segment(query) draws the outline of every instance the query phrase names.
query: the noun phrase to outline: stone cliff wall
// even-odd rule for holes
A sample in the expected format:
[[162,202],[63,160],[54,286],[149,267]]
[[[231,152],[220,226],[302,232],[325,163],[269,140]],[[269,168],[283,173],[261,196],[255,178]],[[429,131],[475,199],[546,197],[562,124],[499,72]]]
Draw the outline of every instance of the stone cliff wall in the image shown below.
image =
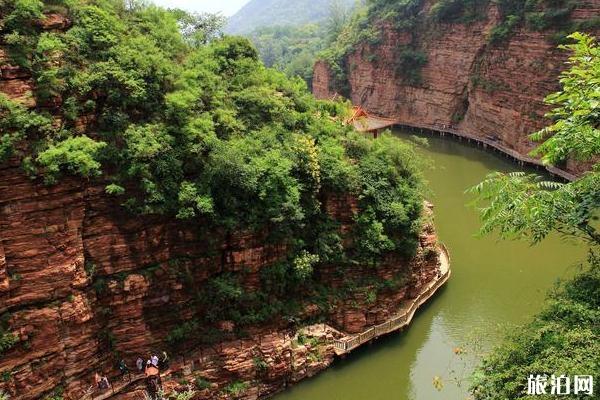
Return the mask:
[[[14,400],[44,398],[61,388],[64,399],[81,399],[93,386],[94,372],[106,374],[116,383],[116,363],[123,357],[131,367],[138,356],[147,357],[168,347],[166,338],[173,330],[202,313],[193,306],[193,295],[212,277],[228,271],[240,275],[245,291],[258,289],[261,270],[287,255],[286,244],[265,241],[265,233],[236,232],[230,233],[208,229],[200,224],[185,223],[157,217],[136,217],[120,207],[117,201],[104,193],[104,185],[79,179],[63,179],[59,185],[49,186],[24,174],[16,159],[0,165],[0,315],[19,342],[0,356],[0,390],[6,391]],[[299,343],[287,325],[275,320],[263,326],[247,326],[243,340],[233,333],[231,321],[222,321],[218,324],[222,337],[210,345],[184,342],[179,351],[169,349],[172,357],[172,374],[165,378],[165,387],[172,388],[202,376],[211,386],[200,394],[201,398],[230,396],[222,390],[233,382],[243,382],[246,388],[239,398],[253,399],[281,390],[287,385],[326,368],[333,361],[334,352],[329,339],[340,334],[331,327],[314,333],[309,343]],[[368,266],[349,266],[341,276],[335,266],[324,266],[316,271],[331,288],[342,287],[349,277],[389,279],[403,273],[407,282],[401,287],[377,292],[376,299],[366,294],[376,289],[367,284],[364,291],[332,304],[330,312],[323,315],[335,328],[351,333],[385,320],[400,302],[435,276],[438,270],[438,260],[435,252],[436,238],[432,225],[423,230],[417,256],[410,261],[389,257],[377,271]],[[36,107],[32,78],[26,71],[11,65],[0,42],[0,92],[29,107]],[[350,197],[328,196],[322,199],[323,207],[341,226],[342,236],[351,231],[357,207],[356,200]],[[64,29],[70,22],[57,14],[51,14],[42,22],[45,29]],[[140,385],[133,384],[115,398],[138,398]],[[316,303],[304,305],[304,317],[316,316],[320,311]],[[256,365],[256,359],[264,360],[265,365]],[[85,130],[86,120],[81,119],[81,128]]]
[[[199,288],[207,278],[224,271],[244,271],[244,287],[249,290],[256,286],[260,270],[286,254],[285,245],[265,245],[262,235],[244,233],[228,235],[218,232],[206,232],[194,226],[156,218],[138,218],[126,213],[114,201],[103,194],[102,187],[71,179],[50,188],[28,177],[14,164],[0,167],[0,314],[8,312],[10,329],[19,337],[19,343],[0,357],[0,388],[9,392],[13,399],[36,399],[61,386],[65,391],[65,398],[79,399],[91,385],[94,372],[102,371],[112,376],[116,374],[115,364],[121,356],[132,365],[135,359],[166,348],[165,338],[171,330],[192,317],[195,311],[189,304],[191,296],[178,274],[182,261],[193,273],[194,285]],[[185,374],[188,380],[200,375],[211,382],[214,394],[233,381],[248,382],[249,388],[244,397],[253,398],[280,390],[286,385],[326,367],[334,359],[331,345],[294,346],[286,326],[250,327],[247,339],[240,340],[227,336],[216,344],[185,349],[186,358],[197,357],[194,370]],[[381,294],[376,301],[366,301],[362,294],[333,305],[330,323],[348,332],[357,332],[370,325],[384,321],[399,303],[410,294],[406,290],[426,284],[437,272],[437,257],[431,257],[436,239],[431,225],[423,232],[418,256],[410,262],[391,259],[376,272],[384,279],[405,270],[410,276],[409,286]],[[334,197],[325,201],[324,207],[343,224],[352,220],[353,201]],[[333,286],[340,285],[351,275],[360,276],[366,270],[356,267],[343,276],[325,267],[318,273]],[[259,371],[253,361],[257,357],[264,359],[268,367]],[[306,304],[306,313],[314,312],[316,305]],[[103,290],[98,291],[98,282],[104,282]],[[332,333],[324,331],[323,338]]]
[[[427,64],[421,69],[422,83],[418,85],[403,83],[402,71],[398,69],[398,47],[412,42],[410,33],[396,31],[388,24],[383,24],[380,42],[375,45],[361,44],[347,57],[349,93],[352,102],[374,114],[397,119],[402,124],[418,127],[437,128],[448,126],[458,131],[499,141],[505,146],[526,154],[535,146],[526,136],[547,124],[544,115],[548,109],[543,102],[544,96],[558,89],[558,74],[565,67],[566,53],[557,49],[550,39],[554,31],[536,32],[521,28],[505,43],[494,45],[488,43],[487,36],[500,19],[496,6],[491,3],[485,19],[469,24],[450,23],[436,24],[424,21],[413,30],[416,34],[415,45],[427,55]],[[328,65],[323,61],[318,61],[314,68],[313,91],[318,98],[329,98],[336,92]],[[583,0],[570,16],[573,21],[580,21],[600,16],[600,0]],[[426,1],[424,7],[424,13],[431,7],[432,1]]]

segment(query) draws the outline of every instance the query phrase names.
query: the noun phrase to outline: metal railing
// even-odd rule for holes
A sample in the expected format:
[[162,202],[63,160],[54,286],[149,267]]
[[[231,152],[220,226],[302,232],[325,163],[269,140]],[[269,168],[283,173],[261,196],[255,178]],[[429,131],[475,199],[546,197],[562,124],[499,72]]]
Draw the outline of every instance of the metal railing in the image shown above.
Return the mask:
[[335,339],[333,344],[335,349],[339,350],[343,353],[348,352],[365,343],[373,339],[397,330],[409,324],[418,308],[430,298],[439,288],[445,284],[451,275],[450,264],[450,257],[447,248],[440,244],[441,256],[445,258],[444,262],[446,263],[447,267],[446,271],[442,274],[413,300],[410,303],[409,307],[400,314],[381,324],[372,327],[363,332],[349,338],[341,339]]

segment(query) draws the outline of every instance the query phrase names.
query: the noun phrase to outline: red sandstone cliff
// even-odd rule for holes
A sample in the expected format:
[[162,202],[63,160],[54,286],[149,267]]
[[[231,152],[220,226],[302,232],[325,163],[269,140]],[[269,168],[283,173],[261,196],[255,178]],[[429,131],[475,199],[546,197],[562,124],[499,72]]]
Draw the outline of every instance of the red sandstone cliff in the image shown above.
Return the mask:
[[[526,136],[547,124],[543,116],[548,109],[543,102],[544,96],[558,89],[558,76],[568,55],[549,40],[554,31],[536,32],[521,28],[505,43],[490,46],[487,39],[489,32],[499,22],[499,13],[492,1],[485,19],[468,25],[456,23],[440,24],[425,22],[413,30],[417,33],[416,44],[426,55],[428,61],[422,69],[422,84],[412,85],[403,82],[397,70],[397,48],[412,41],[409,33],[396,31],[388,24],[383,25],[381,40],[377,45],[361,44],[347,57],[349,94],[353,103],[361,106],[373,114],[397,119],[402,124],[418,127],[437,128],[445,125],[467,134],[495,139],[525,155],[535,146]],[[314,67],[313,92],[318,98],[330,98],[336,91],[328,65],[323,61],[318,61]],[[583,0],[571,14],[571,20],[580,21],[600,16],[600,0]],[[427,12],[434,2],[426,1],[423,10]]]
[[[199,312],[190,307],[192,294],[184,281],[191,279],[193,288],[199,289],[211,277],[227,271],[242,275],[244,288],[251,291],[258,287],[260,270],[286,255],[286,244],[266,244],[262,234],[242,232],[229,234],[159,217],[136,217],[123,210],[115,200],[105,195],[103,186],[78,179],[66,179],[58,185],[48,186],[25,175],[16,160],[0,165],[0,315],[7,315],[9,329],[20,341],[0,356],[0,388],[16,400],[42,398],[62,387],[64,399],[88,398],[95,371],[107,374],[117,386],[115,365],[122,357],[132,367],[136,358],[166,349],[166,335]],[[330,338],[340,334],[331,328],[313,332],[314,341],[299,344],[287,328],[275,322],[267,326],[254,326],[247,329],[247,337],[240,339],[230,334],[230,323],[222,321],[223,338],[210,345],[191,344],[172,354],[172,374],[165,378],[165,387],[172,388],[202,376],[211,386],[199,394],[201,398],[233,397],[222,390],[232,382],[244,382],[248,387],[238,398],[255,399],[283,389],[287,384],[312,375],[331,364],[334,354]],[[366,299],[366,291],[373,289],[367,284],[364,292],[337,302],[326,317],[338,329],[351,333],[385,320],[411,292],[430,281],[438,272],[438,260],[435,252],[436,238],[432,226],[427,226],[422,234],[417,256],[412,260],[388,259],[381,268],[350,266],[341,277],[332,266],[319,269],[320,277],[332,287],[341,286],[346,278],[379,275],[382,279],[405,273],[409,284],[395,290],[384,291],[375,298]],[[0,45],[0,92],[31,107],[36,105],[32,92],[32,79],[27,73],[9,64]],[[342,232],[350,231],[357,205],[353,198],[329,196],[323,199],[323,208],[342,225]],[[47,29],[63,29],[69,22],[57,14],[45,19]],[[134,398],[142,384],[132,384],[114,398]],[[317,304],[305,304],[305,313],[308,317],[318,310]],[[257,367],[256,358],[263,360],[267,366]],[[184,280],[181,271],[192,271]]]
[[[192,226],[160,219],[132,217],[104,195],[102,188],[72,180],[50,188],[25,176],[16,165],[0,167],[0,313],[10,312],[10,329],[20,337],[20,343],[0,357],[0,388],[8,391],[16,399],[35,399],[60,386],[65,389],[65,398],[80,399],[91,384],[94,371],[104,371],[115,376],[116,353],[132,363],[139,356],[165,348],[165,335],[194,312],[185,308],[190,298],[173,265],[173,260],[184,260],[194,273],[195,284],[200,285],[211,275],[224,271],[240,271],[244,266],[245,286],[251,290],[261,269],[285,254],[285,246],[264,245],[260,235],[244,234],[226,236],[217,232],[205,233]],[[330,345],[321,346],[319,358],[312,361],[301,354],[306,348],[294,348],[283,326],[253,327],[247,340],[227,339],[207,347],[186,348],[185,354],[188,361],[196,358],[194,370],[180,371],[189,379],[201,375],[214,384],[216,390],[233,381],[251,382],[252,388],[245,394],[250,398],[280,390],[287,384],[326,367],[333,360],[333,350]],[[404,289],[380,297],[370,304],[360,296],[335,304],[330,319],[336,326],[348,332],[358,332],[366,326],[384,321],[407,295]],[[424,257],[435,245],[435,236],[430,226],[423,234],[418,257],[410,263],[392,260],[377,273],[386,278],[404,269],[413,276],[412,283],[417,286],[427,283],[437,271],[437,260]],[[348,222],[352,217],[346,199],[330,199],[324,204],[339,221]],[[107,287],[100,295],[94,290],[90,272],[86,265],[94,265],[93,280],[104,279]],[[341,284],[346,279],[326,270],[319,272],[333,286]],[[262,377],[253,361],[259,355],[269,366]],[[357,267],[346,272],[350,275],[365,274],[364,269]],[[209,243],[217,243],[217,254],[208,251]],[[180,306],[180,313],[167,312]],[[107,334],[113,347],[106,347]]]

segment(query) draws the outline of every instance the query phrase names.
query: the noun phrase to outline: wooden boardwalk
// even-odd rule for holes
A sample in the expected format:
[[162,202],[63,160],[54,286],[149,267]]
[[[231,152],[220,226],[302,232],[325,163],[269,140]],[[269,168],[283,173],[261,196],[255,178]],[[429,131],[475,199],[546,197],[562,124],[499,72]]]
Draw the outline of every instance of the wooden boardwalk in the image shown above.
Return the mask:
[[395,124],[396,127],[412,130],[417,130],[423,133],[436,133],[444,136],[448,135],[459,139],[460,140],[465,139],[468,141],[481,145],[485,148],[490,148],[500,152],[511,158],[521,165],[526,165],[544,169],[554,176],[557,176],[567,181],[573,181],[577,179],[575,175],[556,167],[544,164],[539,160],[520,153],[503,145],[500,141],[464,133],[446,125],[421,125],[409,125]]
[[349,352],[365,343],[409,325],[417,309],[434,295],[438,289],[444,285],[449,279],[451,274],[449,253],[444,245],[440,245],[440,274],[438,278],[423,289],[419,295],[414,299],[406,302],[402,305],[393,318],[381,324],[372,327],[358,334],[334,340],[334,348],[337,355],[342,355]]
[[93,386],[79,399],[82,400],[104,400],[108,399],[117,394],[120,393],[134,385],[141,382],[145,380],[145,374],[133,374],[128,378],[124,380],[119,379],[111,383],[111,387],[107,389],[98,389]]
[[457,138],[460,140],[464,139],[482,146],[496,150],[506,155],[514,160],[521,165],[526,165],[544,169],[554,176],[557,176],[567,181],[574,181],[578,177],[557,167],[544,164],[539,160],[520,153],[512,149],[507,147],[499,141],[488,137],[477,136],[458,131],[452,126],[440,124],[426,125],[419,125],[415,124],[407,125],[402,124],[396,119],[372,115],[368,113],[360,107],[354,107],[352,116],[346,120],[346,123],[353,125],[357,131],[373,133],[375,139],[381,130],[396,126],[402,128],[413,130],[418,130],[424,133],[430,132],[439,134],[443,136],[449,135]]
[[[91,387],[89,391],[79,400],[105,400],[125,391],[131,389],[141,383],[145,382],[146,377],[144,373],[133,373],[125,379],[117,379],[112,383],[110,388],[101,390]],[[166,377],[168,376],[173,372],[169,369],[168,369],[161,373],[161,377]],[[144,386],[143,385],[145,391],[145,384]]]

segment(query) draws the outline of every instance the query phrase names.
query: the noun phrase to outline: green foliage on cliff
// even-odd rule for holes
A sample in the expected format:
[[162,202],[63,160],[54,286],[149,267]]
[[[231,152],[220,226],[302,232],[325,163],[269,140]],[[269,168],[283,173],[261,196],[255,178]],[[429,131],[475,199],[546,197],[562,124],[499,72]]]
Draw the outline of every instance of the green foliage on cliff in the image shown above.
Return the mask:
[[399,61],[397,68],[399,75],[404,77],[404,80],[410,84],[417,85],[421,83],[421,69],[427,62],[427,56],[423,51],[406,48],[400,52]]
[[398,69],[399,77],[409,84],[420,85],[420,71],[427,61],[425,56],[417,47],[415,41],[416,33],[413,29],[420,17],[419,12],[423,4],[423,0],[405,0],[399,1],[377,0],[371,0],[361,7],[357,8],[352,16],[348,18],[347,22],[338,32],[333,41],[319,54],[319,58],[327,61],[333,74],[333,89],[337,89],[342,95],[348,95],[348,75],[353,66],[348,64],[347,56],[356,49],[359,44],[376,45],[380,42],[383,25],[389,24],[398,30],[410,33],[413,40],[407,45],[399,46],[397,50],[400,61]]
[[[478,202],[482,207],[483,233],[497,231],[504,237],[519,237],[528,238],[534,243],[541,240],[553,231],[583,239],[593,246],[600,246],[600,235],[597,224],[598,212],[600,208],[600,166],[596,163],[590,171],[574,182],[563,184],[546,181],[533,175],[496,173],[491,175],[483,182],[471,190],[479,195]],[[532,139],[545,141],[531,154],[542,157],[543,162],[551,164],[574,158],[578,160],[595,162],[595,158],[600,154],[600,102],[598,98],[600,91],[600,52],[595,39],[581,34],[575,34],[570,37],[578,43],[561,47],[572,52],[569,61],[571,68],[561,73],[562,90],[547,97],[546,102],[554,107],[547,116],[554,119],[555,123],[532,135]]]
[[489,3],[489,0],[439,0],[430,9],[429,14],[432,19],[437,22],[446,22],[469,23],[486,17],[486,7]]
[[[577,4],[577,0],[494,0],[493,2],[498,8],[500,12],[501,22],[491,31],[489,40],[493,43],[498,43],[510,37],[517,27],[524,27],[538,31],[549,29],[556,29],[564,36],[584,26],[569,20],[570,15]],[[429,15],[433,21],[448,23],[468,23],[485,18],[491,2],[490,0],[439,0],[430,8]]]
[[[43,178],[49,185],[74,175],[106,185],[106,192],[135,214],[174,217],[205,231],[230,232],[244,230],[269,233],[266,241],[286,243],[289,256],[262,276],[263,291],[247,292],[237,277],[220,274],[198,292],[197,305],[208,310],[200,323],[228,318],[246,326],[295,309],[288,297],[316,284],[313,273],[323,263],[340,262],[341,266],[365,260],[375,265],[388,250],[410,257],[416,249],[422,203],[420,169],[412,148],[389,137],[373,142],[341,123],[348,104],[316,101],[307,90],[305,81],[265,67],[259,60],[257,51],[247,39],[217,35],[214,20],[206,25],[180,10],[169,11],[141,2],[110,0],[57,0],[52,2],[7,0],[3,3],[4,38],[16,37],[10,61],[32,73],[37,107],[30,110],[4,97],[0,97],[1,159],[20,160],[33,179]],[[321,204],[326,197],[335,195],[359,198],[358,228],[353,232],[353,243],[369,243],[343,248],[338,226]],[[43,30],[39,22],[50,7],[70,20],[67,29]],[[168,336],[171,343],[183,340],[197,327],[193,321]],[[107,287],[106,280],[99,278],[94,284],[100,296]]]
[[[426,10],[427,3],[422,0],[369,0],[363,6],[357,8],[333,41],[317,56],[328,62],[333,76],[331,89],[339,92],[344,95],[348,95],[348,76],[354,66],[348,63],[348,56],[357,50],[358,46],[364,44],[377,46],[381,38],[381,30],[392,28],[412,38],[408,44],[398,45],[396,49],[398,62],[396,70],[399,78],[409,85],[420,86],[420,70],[426,63],[421,46],[423,39],[428,40],[435,31],[447,29],[435,24],[469,24],[486,19],[491,6],[492,0],[437,0]],[[568,35],[576,31],[592,31],[600,26],[600,17],[590,18],[580,21],[573,21],[570,17],[577,4],[576,0],[493,0],[494,6],[498,7],[500,14],[500,21],[490,32],[488,39],[491,44],[502,44],[519,29],[526,29],[538,31],[551,31],[550,38],[553,42],[564,43]],[[371,63],[376,58],[367,48],[362,50],[362,56]]]
[[497,0],[496,3],[499,8],[502,20],[490,33],[489,39],[491,43],[499,43],[509,38],[519,26],[536,31],[553,30],[556,32],[552,35],[552,40],[558,43],[564,42],[567,36],[572,33],[579,30],[589,31],[600,26],[600,18],[591,19],[584,21],[573,21],[569,18],[572,12],[579,3],[575,0]]
[[547,102],[555,108],[548,114],[554,119],[554,124],[531,136],[535,139],[545,141],[533,152],[546,162],[553,163],[569,158],[596,162],[592,169],[574,182],[563,184],[545,181],[535,176],[520,174],[493,174],[471,191],[479,194],[478,203],[482,205],[483,233],[497,231],[505,238],[525,238],[536,244],[552,232],[557,232],[572,240],[579,240],[589,246],[589,265],[584,271],[553,293],[544,310],[528,325],[513,332],[506,341],[489,355],[474,376],[472,389],[476,399],[526,398],[527,377],[531,374],[599,375],[600,371],[598,360],[600,329],[599,299],[600,291],[600,235],[598,231],[598,217],[600,209],[600,169],[596,159],[600,153],[600,52],[595,39],[581,34],[574,34],[575,44],[562,47],[572,52],[569,61],[571,68],[561,74],[562,90],[547,97]]
[[9,331],[9,327],[8,320],[11,316],[7,313],[3,313],[5,314],[0,315],[0,355],[4,354],[5,352],[9,350],[17,344],[19,340],[18,337]]

